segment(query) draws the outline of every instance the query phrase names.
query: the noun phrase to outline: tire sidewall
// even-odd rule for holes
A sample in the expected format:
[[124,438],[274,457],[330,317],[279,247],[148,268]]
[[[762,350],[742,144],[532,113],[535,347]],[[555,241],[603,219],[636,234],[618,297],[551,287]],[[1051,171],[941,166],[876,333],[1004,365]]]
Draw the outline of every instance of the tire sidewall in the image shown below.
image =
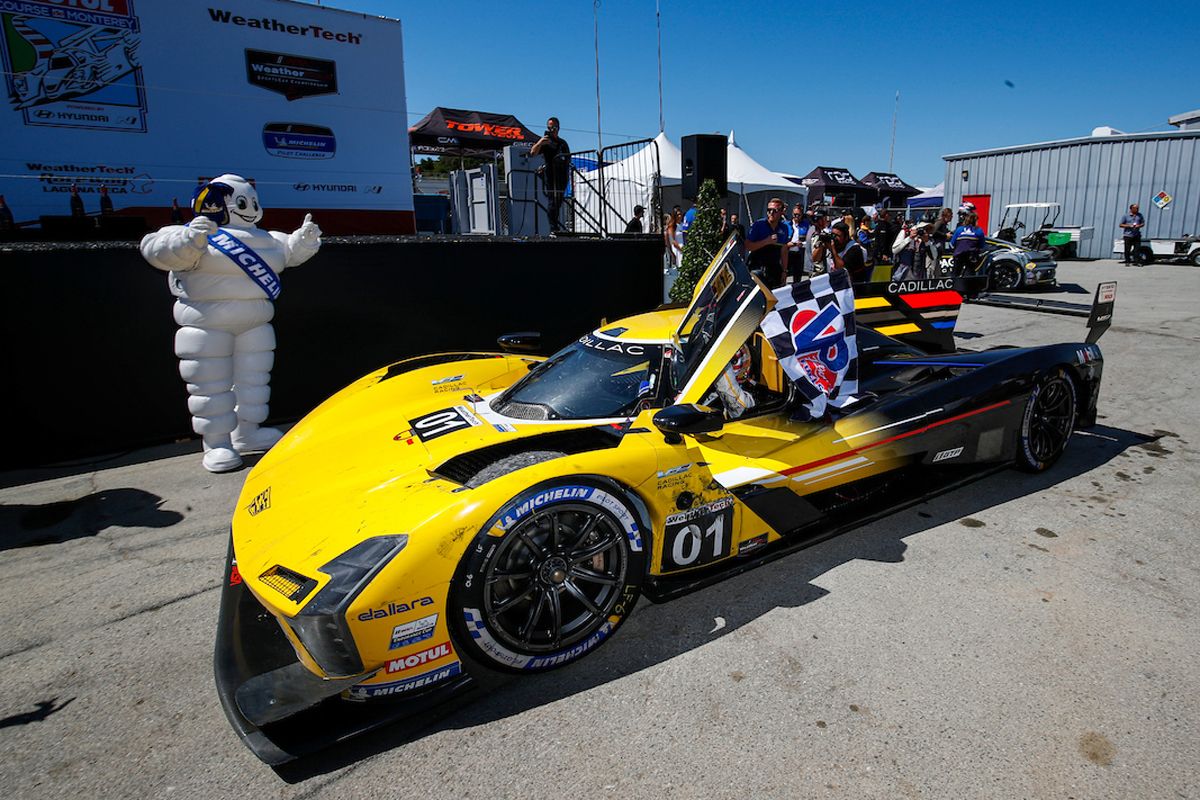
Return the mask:
[[[650,540],[649,531],[623,490],[611,481],[591,475],[551,479],[524,490],[502,506],[479,531],[461,558],[450,589],[446,613],[448,625],[456,647],[474,663],[495,671],[522,674],[545,671],[569,664],[594,651],[613,636],[637,603]],[[624,543],[627,562],[624,584],[618,590],[619,598],[603,625],[580,641],[557,651],[533,654],[515,651],[491,633],[484,615],[484,572],[503,541],[516,530],[521,522],[539,511],[549,510],[561,504],[591,505],[610,514],[625,531]],[[587,499],[570,496],[547,500],[534,508],[533,501],[546,493],[574,487],[590,490]],[[506,517],[514,518],[503,535],[491,535],[493,530],[504,524]],[[527,502],[531,503],[528,511],[515,517],[515,511]]]
[[[1033,472],[1042,472],[1054,464],[1061,456],[1074,432],[1078,411],[1077,405],[1078,401],[1076,388],[1072,379],[1060,369],[1053,372],[1036,382],[1026,402],[1019,431],[1017,465],[1023,470]],[[1071,400],[1072,415],[1070,428],[1063,446],[1047,460],[1043,461],[1036,458],[1032,452],[1031,422],[1038,399],[1048,384],[1060,379],[1066,384]]]

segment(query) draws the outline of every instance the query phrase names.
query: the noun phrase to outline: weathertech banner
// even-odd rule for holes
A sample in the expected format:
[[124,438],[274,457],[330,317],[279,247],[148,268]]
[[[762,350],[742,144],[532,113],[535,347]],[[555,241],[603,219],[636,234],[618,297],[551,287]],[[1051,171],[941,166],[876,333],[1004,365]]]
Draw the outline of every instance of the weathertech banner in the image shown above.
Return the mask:
[[804,407],[812,419],[824,417],[828,406],[841,407],[854,401],[858,386],[858,364],[854,310],[855,302],[848,273],[844,269],[775,290],[776,306],[762,321],[761,326],[783,368],[805,399]]
[[415,233],[412,163],[404,132],[408,118],[405,94],[402,27],[400,21],[285,0],[0,0],[0,184],[17,226],[33,229],[72,214],[71,197],[77,197],[98,228],[133,232],[141,219],[150,230],[169,223],[174,202],[184,208],[203,177],[234,171],[253,181],[266,207],[263,228],[292,231],[310,211],[326,234]]

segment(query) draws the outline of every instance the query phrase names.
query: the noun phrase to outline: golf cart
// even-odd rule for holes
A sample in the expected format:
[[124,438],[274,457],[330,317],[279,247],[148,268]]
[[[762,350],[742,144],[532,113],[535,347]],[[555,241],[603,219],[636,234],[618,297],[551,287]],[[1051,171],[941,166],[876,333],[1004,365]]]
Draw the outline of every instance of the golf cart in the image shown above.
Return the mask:
[[[1135,254],[1136,261],[1143,264],[1150,264],[1157,260],[1168,261],[1183,261],[1193,266],[1200,266],[1200,236],[1186,234],[1181,238],[1142,239]],[[1113,254],[1119,257],[1124,255],[1124,240],[1118,237],[1113,244]]]
[[1056,261],[1077,256],[1079,242],[1091,239],[1094,232],[1094,227],[1066,226],[1055,225],[1062,209],[1058,203],[1049,202],[1006,204],[995,238],[1013,243],[1018,243],[1018,233],[1023,230],[1029,231],[1019,240],[1020,244],[1031,249],[1050,252]]

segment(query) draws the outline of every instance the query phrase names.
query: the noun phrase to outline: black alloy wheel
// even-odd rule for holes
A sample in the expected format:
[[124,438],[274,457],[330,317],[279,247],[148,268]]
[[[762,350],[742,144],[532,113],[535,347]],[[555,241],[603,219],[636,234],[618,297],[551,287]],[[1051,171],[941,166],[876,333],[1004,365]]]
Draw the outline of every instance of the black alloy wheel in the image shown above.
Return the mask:
[[1193,266],[1200,267],[1200,249],[1195,249],[1191,254],[1189,258],[1190,264]]
[[1022,271],[1018,265],[1006,262],[993,263],[990,274],[992,290],[1005,291],[1012,290],[1021,286],[1022,280]]
[[1061,369],[1036,384],[1028,398],[1021,425],[1017,456],[1017,467],[1024,471],[1037,473],[1046,470],[1060,458],[1074,430],[1077,411],[1076,393],[1074,383]]
[[537,507],[497,537],[492,524],[486,525],[466,552],[452,588],[451,619],[459,635],[459,646],[488,668],[520,672],[550,669],[578,659],[608,639],[636,604],[645,559],[635,515],[618,491],[569,483],[563,487],[592,492],[588,499],[539,499],[557,491],[557,486],[524,492],[497,519],[526,502]]
[[526,653],[553,652],[573,645],[593,633],[603,624],[619,597],[629,565],[626,537],[618,522],[602,509],[582,504],[564,504],[531,517],[506,536],[484,571],[483,610],[491,628],[502,643]]

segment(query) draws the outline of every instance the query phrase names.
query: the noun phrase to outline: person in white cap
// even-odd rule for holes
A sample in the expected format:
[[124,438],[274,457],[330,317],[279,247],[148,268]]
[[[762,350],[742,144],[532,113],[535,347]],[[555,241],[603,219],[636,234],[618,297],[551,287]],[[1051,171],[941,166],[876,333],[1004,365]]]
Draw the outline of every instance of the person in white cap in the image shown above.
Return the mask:
[[321,232],[309,213],[299,229],[289,234],[257,228],[263,214],[255,188],[243,177],[227,173],[199,187],[192,207],[197,216],[186,225],[170,225],[144,237],[139,248],[149,264],[169,272],[168,285],[175,298],[174,319],[180,326],[175,338],[175,353],[180,359],[180,374],[186,382],[194,431],[203,438],[203,466],[211,472],[226,472],[242,466],[241,453],[268,450],[282,435],[277,429],[259,427],[267,419],[275,337],[271,322],[280,288],[277,272],[307,262],[319,249]]

